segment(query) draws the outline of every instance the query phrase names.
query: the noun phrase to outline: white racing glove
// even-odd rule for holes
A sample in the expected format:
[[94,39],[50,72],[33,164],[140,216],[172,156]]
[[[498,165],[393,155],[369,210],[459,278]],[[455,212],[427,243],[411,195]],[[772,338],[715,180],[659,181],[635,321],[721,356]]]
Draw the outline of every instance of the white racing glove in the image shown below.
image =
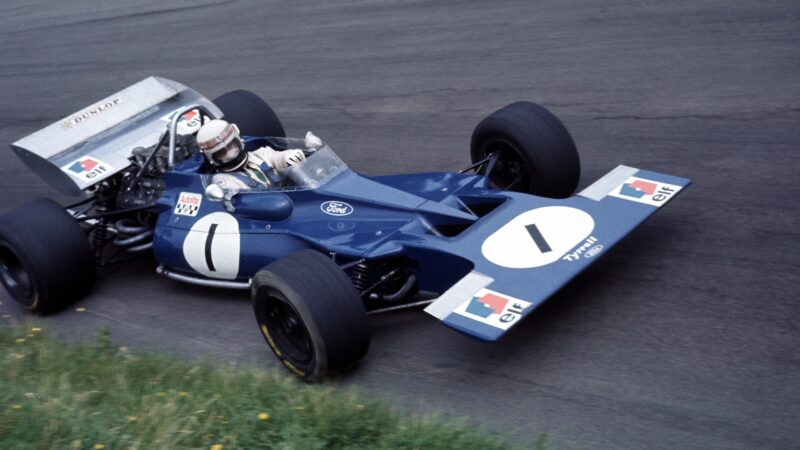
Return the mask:
[[305,146],[308,148],[320,148],[323,144],[322,140],[310,131],[308,131],[305,137]]
[[297,164],[305,160],[305,155],[302,150],[294,149],[287,149],[281,153],[282,160],[282,164],[284,168]]

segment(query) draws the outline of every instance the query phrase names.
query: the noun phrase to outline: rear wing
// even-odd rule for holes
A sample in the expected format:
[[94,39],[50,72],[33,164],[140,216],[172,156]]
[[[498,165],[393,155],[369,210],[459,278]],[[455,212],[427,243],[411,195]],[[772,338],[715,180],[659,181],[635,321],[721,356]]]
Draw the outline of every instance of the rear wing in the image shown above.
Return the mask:
[[[58,190],[73,196],[130,166],[131,151],[137,147],[149,147],[155,145],[168,126],[174,111],[196,103],[219,118],[223,114],[212,102],[197,92],[177,82],[159,77],[149,77],[52,124],[11,144],[12,149],[31,170]],[[179,134],[195,132],[199,126],[198,113],[194,111],[184,115],[178,126]]]
[[464,252],[459,254],[475,263],[474,269],[435,300],[424,310],[449,326],[479,339],[495,341],[596,260],[690,184],[690,180],[624,166],[619,166],[575,196],[567,199],[549,199],[511,193],[511,200],[487,217],[493,219],[459,243]]

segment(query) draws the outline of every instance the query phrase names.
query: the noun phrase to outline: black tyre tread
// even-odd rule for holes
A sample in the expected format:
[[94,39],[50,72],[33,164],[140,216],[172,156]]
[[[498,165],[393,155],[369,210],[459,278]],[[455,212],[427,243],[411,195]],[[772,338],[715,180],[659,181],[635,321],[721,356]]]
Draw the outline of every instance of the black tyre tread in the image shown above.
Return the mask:
[[38,295],[38,303],[32,311],[43,314],[55,312],[69,305],[87,293],[95,282],[96,272],[93,253],[85,234],[76,221],[57,203],[46,198],[42,198],[21,206],[0,219],[0,239],[5,240],[19,257],[33,279],[34,287]]
[[471,139],[471,158],[473,163],[484,159],[482,144],[490,139],[498,139],[506,141],[520,152],[526,160],[532,175],[532,184],[529,189],[529,193],[547,197],[562,198],[570,196],[576,189],[580,176],[580,161],[574,141],[566,128],[558,118],[545,108],[532,102],[521,101],[510,104],[489,115],[476,126]]
[[316,332],[325,344],[318,349],[322,354],[322,358],[318,358],[316,369],[308,375],[308,379],[318,379],[331,372],[345,369],[357,362],[366,354],[369,346],[369,333],[366,313],[362,302],[345,273],[325,255],[313,250],[301,250],[268,265],[254,276],[253,283],[254,301],[258,302],[259,288],[270,286],[288,289],[294,292],[283,292],[301,300],[305,305],[295,305],[302,315],[309,314],[314,324],[305,323],[312,335]]
[[261,137],[265,136],[276,137],[285,137],[286,133],[277,115],[267,103],[255,93],[245,90],[234,90],[216,98],[212,101],[224,113],[224,119],[238,126],[242,135]]

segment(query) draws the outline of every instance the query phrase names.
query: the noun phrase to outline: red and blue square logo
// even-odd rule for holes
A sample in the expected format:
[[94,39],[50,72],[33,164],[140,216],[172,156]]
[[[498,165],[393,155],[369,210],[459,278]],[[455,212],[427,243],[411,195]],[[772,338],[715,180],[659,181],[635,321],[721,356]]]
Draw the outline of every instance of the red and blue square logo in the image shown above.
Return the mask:
[[506,330],[512,326],[522,315],[525,310],[532,305],[530,302],[519,299],[497,292],[486,289],[480,289],[468,300],[463,303],[453,310],[454,313],[462,316],[497,328]]
[[627,180],[607,194],[610,196],[615,197],[628,201],[659,207],[667,202],[678,192],[682,189],[682,186],[651,180],[644,179],[636,177],[629,177]]
[[92,170],[97,167],[100,163],[92,158],[87,157],[73,163],[69,168],[69,170],[77,174],[80,174],[84,172],[88,172]]
[[620,194],[635,198],[641,198],[646,195],[652,196],[656,191],[657,185],[653,183],[639,179],[632,182],[623,184],[620,191]]
[[473,297],[466,309],[468,313],[482,317],[487,318],[493,314],[502,314],[509,300],[503,297],[491,293],[487,293],[481,297]]
[[93,157],[86,156],[62,167],[62,169],[74,177],[87,182],[94,181],[113,172],[111,166]]

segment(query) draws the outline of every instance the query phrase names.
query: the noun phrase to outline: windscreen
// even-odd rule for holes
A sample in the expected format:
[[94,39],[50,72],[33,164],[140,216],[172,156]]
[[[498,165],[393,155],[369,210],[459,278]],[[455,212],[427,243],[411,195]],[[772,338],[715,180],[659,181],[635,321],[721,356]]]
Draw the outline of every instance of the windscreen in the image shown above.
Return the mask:
[[311,189],[319,187],[325,184],[339,174],[346,170],[347,166],[326,144],[321,147],[314,149],[305,148],[306,159],[300,163],[287,169],[285,174],[288,185],[300,188]]

